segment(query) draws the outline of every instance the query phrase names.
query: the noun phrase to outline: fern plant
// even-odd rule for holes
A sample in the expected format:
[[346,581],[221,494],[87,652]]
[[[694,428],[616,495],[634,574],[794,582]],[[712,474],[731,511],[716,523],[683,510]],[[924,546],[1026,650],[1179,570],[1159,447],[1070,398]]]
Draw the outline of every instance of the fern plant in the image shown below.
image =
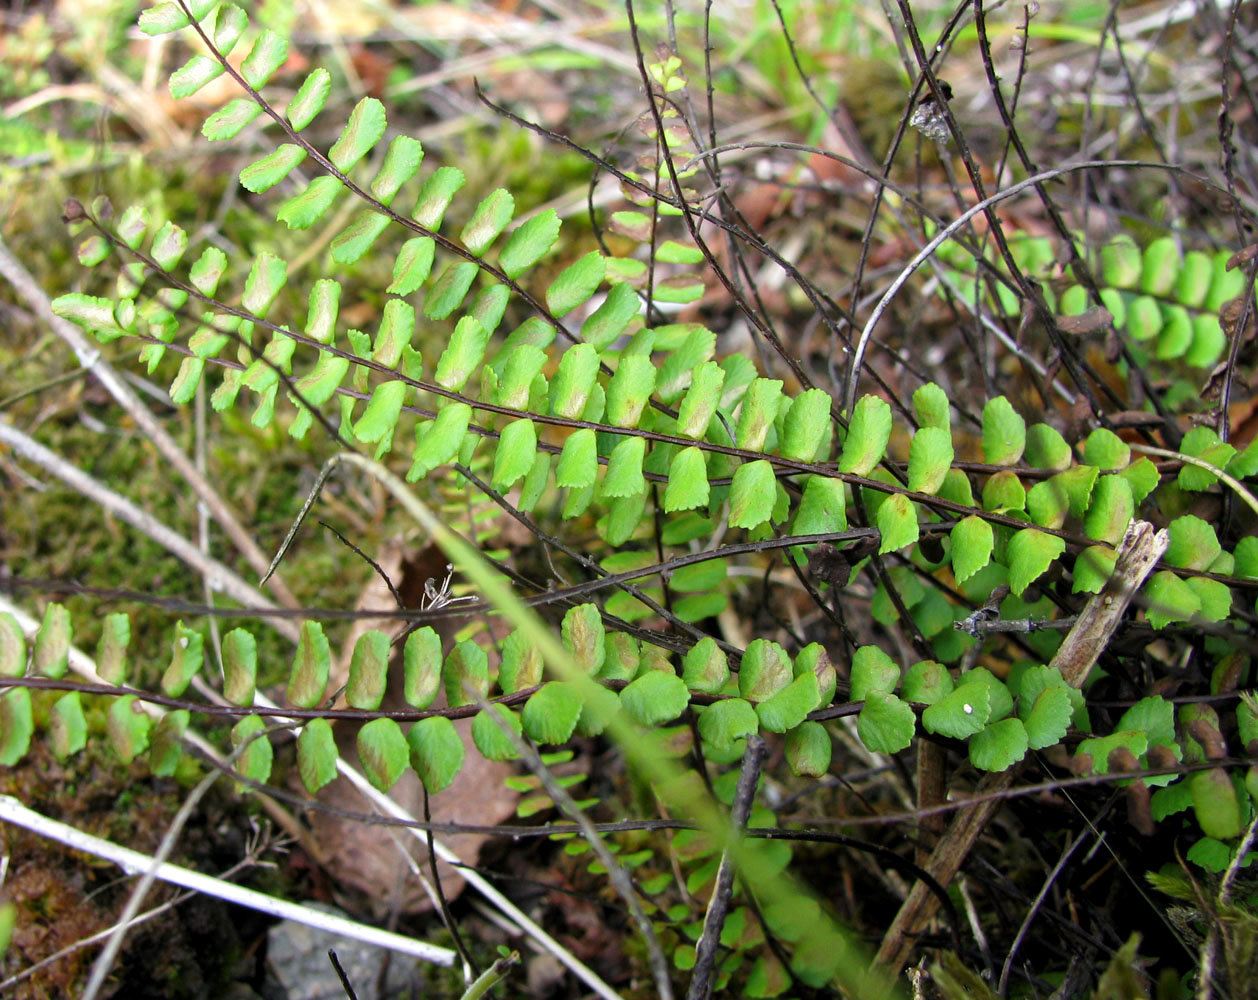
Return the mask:
[[[367,454],[438,497],[445,483],[471,489],[526,524],[586,574],[585,582],[551,588],[535,602],[561,609],[547,628],[520,604],[517,586],[426,513],[419,513],[484,599],[471,607],[414,610],[399,656],[406,717],[379,714],[392,652],[391,636],[370,630],[355,644],[345,700],[356,713],[378,713],[358,732],[357,758],[372,785],[387,791],[408,767],[436,794],[452,782],[468,752],[450,718],[471,716],[474,750],[493,760],[516,759],[522,738],[551,749],[607,732],[643,763],[663,800],[714,828],[696,765],[648,763],[696,758],[717,769],[742,760],[750,736],[779,740],[790,768],[803,779],[829,773],[837,720],[850,715],[867,750],[891,755],[928,742],[959,748],[979,772],[1005,772],[1033,752],[1071,752],[1079,774],[1160,771],[1122,780],[1149,791],[1153,820],[1191,809],[1202,834],[1188,857],[1215,871],[1227,865],[1253,815],[1258,786],[1225,768],[1233,725],[1241,748],[1258,734],[1253,701],[1239,700],[1234,717],[1150,695],[1096,735],[1086,687],[1052,663],[1073,616],[1112,579],[1118,545],[1140,516],[1164,522],[1170,547],[1134,600],[1144,619],[1124,626],[1149,640],[1187,625],[1219,628],[1201,647],[1219,695],[1251,682],[1227,646],[1228,629],[1247,629],[1258,567],[1258,538],[1225,543],[1190,507],[1197,496],[1223,492],[1255,507],[1244,481],[1258,475],[1258,441],[1239,451],[1205,426],[1189,430],[1170,452],[1119,434],[1100,413],[1082,434],[1066,437],[1052,416],[1028,424],[1026,401],[997,394],[976,412],[927,379],[903,403],[866,393],[847,412],[848,385],[818,386],[783,348],[769,369],[741,352],[718,357],[716,334],[697,322],[664,322],[659,305],[697,301],[712,253],[698,226],[713,219],[698,191],[705,179],[678,106],[688,84],[675,56],[648,66],[648,133],[660,153],[620,179],[632,203],[608,221],[633,253],[597,252],[554,262],[562,225],[550,209],[517,221],[510,191],[464,194],[464,173],[450,164],[427,170],[419,141],[390,131],[384,105],[364,97],[325,151],[306,137],[331,95],[331,74],[315,67],[282,109],[265,95],[287,56],[286,40],[220,0],[169,0],[141,15],[145,34],[185,33],[200,50],[170,76],[171,96],[185,98],[227,73],[243,94],[206,118],[203,136],[221,142],[265,122],[276,148],[239,171],[246,191],[275,197],[275,221],[299,232],[325,221],[347,199],[360,206],[327,250],[333,271],[308,283],[304,318],[274,313],[296,276],[273,250],[259,249],[237,289],[234,264],[212,245],[190,258],[188,235],[174,219],[150,219],[142,207],[68,203],[65,214],[83,265],[117,264],[112,289],[62,294],[54,309],[105,343],[132,337],[150,374],[171,370],[170,399],[187,405],[204,386],[216,411],[251,407],[251,422],[302,438],[316,429],[365,469]],[[1238,272],[1205,255],[1174,256],[1162,241],[1140,252],[1132,242],[1106,251],[1102,295],[1119,335],[1156,343],[1157,358],[1210,366],[1226,341],[1217,312],[1244,290]],[[742,847],[748,899],[721,939],[741,953],[769,932],[793,943],[789,974],[809,985],[860,978],[822,902],[790,905],[789,846],[766,839]],[[30,648],[13,618],[0,617],[0,763],[20,761],[35,735],[35,679],[62,681],[73,630],[65,609],[52,603]],[[823,641],[728,640],[712,624],[731,612],[737,571],[770,555],[805,589],[833,627]],[[328,707],[331,648],[320,621],[303,622],[286,689],[287,713],[302,717],[297,770],[312,795],[335,776],[338,755]],[[154,774],[173,774],[194,702],[153,720],[135,707],[151,695],[134,689],[109,701],[104,733],[125,762],[147,752]],[[385,302],[373,331],[346,328],[340,318],[344,278],[367,256],[392,256]],[[239,627],[221,637],[222,695],[243,710],[255,705],[256,637]],[[82,750],[91,728],[81,692],[69,689],[47,707],[47,736],[59,757]],[[205,662],[206,636],[179,623],[160,695],[179,704]],[[274,765],[264,717],[249,710],[232,727],[240,775],[265,784]],[[432,619],[492,609],[514,626],[501,642],[466,637],[445,649]],[[672,843],[691,862],[690,891],[710,885],[731,842],[682,831]],[[104,619],[97,669],[113,685],[126,680],[127,617]],[[774,955],[759,952],[746,996],[776,996],[790,981]],[[1013,261],[1033,273],[1048,242],[1025,241]],[[969,257],[955,247],[941,252],[958,285]],[[1058,301],[1067,315],[1088,305],[1072,287]],[[770,903],[754,929],[750,901],[762,892]],[[765,834],[774,814],[758,809],[749,825]],[[683,918],[651,907],[663,930]],[[684,945],[673,956],[681,969],[695,958]],[[529,315],[508,331],[503,322],[522,307]],[[642,882],[648,901],[667,881]],[[685,228],[666,240],[669,218]]]
[[[1141,363],[1177,361],[1195,368],[1209,368],[1219,361],[1229,342],[1229,329],[1237,319],[1228,313],[1243,304],[1245,275],[1237,269],[1230,250],[1184,252],[1173,236],[1159,237],[1142,249],[1131,236],[1123,235],[1104,245],[1091,263],[1100,280],[1099,298],[1105,313],[1098,311],[1085,286],[1061,277],[1052,241],[1042,236],[1016,240],[1011,247],[1014,259],[1027,275],[1049,282],[1045,298],[1064,318],[1074,318],[1080,334],[1111,330],[1122,331],[1138,350]],[[975,287],[975,260],[956,244],[946,244],[939,257],[950,265],[943,273],[943,279],[962,291],[965,300],[972,300]],[[1007,285],[999,284],[987,304],[1006,314],[1018,314],[1020,305]],[[979,295],[986,296],[986,286],[977,284]]]

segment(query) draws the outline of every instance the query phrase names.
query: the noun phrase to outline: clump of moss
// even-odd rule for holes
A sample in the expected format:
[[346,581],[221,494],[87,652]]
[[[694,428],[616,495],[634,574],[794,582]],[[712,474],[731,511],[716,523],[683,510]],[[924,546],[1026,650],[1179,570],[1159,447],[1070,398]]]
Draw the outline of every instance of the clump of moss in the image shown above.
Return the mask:
[[[67,762],[56,761],[42,740],[35,740],[27,757],[16,767],[0,772],[0,794],[14,795],[36,811],[56,816],[79,829],[147,853],[154,853],[181,803],[184,790],[177,781],[151,778],[144,763],[123,767],[102,740],[92,738],[83,752]],[[117,867],[16,827],[6,825],[0,833],[11,864],[4,891],[19,910],[11,947],[0,963],[0,981],[67,947],[117,922],[135,881],[121,877]],[[238,971],[237,962],[255,934],[264,933],[265,920],[209,897],[197,896],[156,919],[131,930],[110,982],[113,995],[179,999],[220,995]],[[244,810],[225,796],[211,797],[181,834],[172,861],[217,874],[242,858],[247,830]],[[23,1000],[75,996],[81,991],[98,949],[79,948],[17,984],[8,996]],[[158,882],[145,900],[146,909],[171,899],[178,890]]]

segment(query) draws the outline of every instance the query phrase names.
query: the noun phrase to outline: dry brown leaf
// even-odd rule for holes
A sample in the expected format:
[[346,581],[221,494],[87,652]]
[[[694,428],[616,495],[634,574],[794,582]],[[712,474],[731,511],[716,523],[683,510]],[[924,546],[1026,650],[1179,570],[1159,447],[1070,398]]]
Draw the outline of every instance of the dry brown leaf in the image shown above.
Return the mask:
[[[321,811],[312,816],[313,833],[326,858],[325,871],[342,888],[363,895],[377,918],[394,912],[415,913],[432,909],[432,903],[412,867],[420,866],[426,879],[432,877],[423,844],[400,827],[368,824]],[[514,815],[518,795],[503,783],[514,771],[512,764],[487,761],[474,746],[470,735],[471,719],[454,722],[467,751],[464,764],[452,785],[429,800],[433,822],[493,826]],[[418,606],[426,580],[440,581],[445,575],[445,558],[435,546],[428,546],[408,557],[403,539],[394,537],[373,556],[409,606]],[[349,664],[357,638],[373,627],[395,635],[402,624],[399,620],[370,619],[354,622],[338,660],[330,687],[339,688],[348,678]],[[365,798],[347,781],[340,777],[320,792],[319,800],[336,809],[358,813],[371,810]],[[389,793],[391,798],[417,819],[423,815],[423,788],[415,773],[409,769]],[[437,837],[463,861],[474,865],[489,835],[476,833]],[[354,607],[388,609],[397,605],[379,574],[373,574]],[[336,725],[337,746],[344,759],[355,762],[357,726],[343,723]],[[406,708],[400,693],[400,665],[395,656],[382,709]],[[454,869],[440,862],[437,869],[448,901],[463,891],[464,880]],[[452,621],[437,624],[446,643],[459,623]],[[442,694],[435,707],[446,704]]]
[[1229,417],[1232,429],[1231,443],[1239,449],[1245,448],[1258,434],[1258,395],[1249,399],[1234,403],[1229,409]]
[[[328,687],[329,691],[340,691],[348,681],[349,668],[354,648],[360,637],[370,630],[377,629],[392,637],[398,634],[404,623],[399,619],[362,618],[352,622],[340,654],[333,665]],[[354,603],[354,611],[395,609],[397,605],[386,581],[379,573],[373,572]],[[385,541],[373,558],[388,579],[397,587],[403,579],[404,541],[399,535]],[[347,707],[342,693],[334,705],[338,708]]]
[[1106,309],[1100,306],[1089,309],[1081,314],[1070,316],[1060,316],[1056,317],[1057,324],[1062,333],[1070,335],[1084,335],[1113,328],[1113,315]]
[[[425,878],[431,880],[426,851],[421,842],[399,827],[368,824],[321,811],[312,815],[312,830],[328,859],[325,869],[338,885],[366,897],[366,904],[379,919],[396,911],[409,914],[430,911],[434,906],[411,868],[420,866]],[[511,764],[486,761],[474,747],[470,734],[471,719],[454,723],[466,748],[465,764],[451,786],[429,799],[433,822],[493,826],[514,815],[517,794],[506,787],[503,781],[515,771]],[[319,799],[333,808],[355,812],[370,811],[366,799],[341,777],[320,792]],[[408,770],[389,793],[391,799],[418,818],[423,816],[423,788],[414,771]],[[465,863],[475,864],[489,835],[473,833],[437,837]],[[438,873],[447,901],[455,899],[466,885],[460,873],[443,863],[438,863]],[[342,724],[337,731],[338,747],[347,760],[356,761],[354,729]]]
[[1258,253],[1258,244],[1250,244],[1234,254],[1229,258],[1226,264],[1226,269],[1230,271],[1240,266],[1250,263]]

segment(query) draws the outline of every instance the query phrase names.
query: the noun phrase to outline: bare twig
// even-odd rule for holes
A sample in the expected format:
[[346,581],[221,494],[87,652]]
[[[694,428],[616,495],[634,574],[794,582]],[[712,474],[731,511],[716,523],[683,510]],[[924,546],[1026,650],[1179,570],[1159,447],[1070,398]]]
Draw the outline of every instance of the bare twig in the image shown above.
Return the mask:
[[[732,896],[735,865],[731,853],[728,849],[723,852],[698,945],[692,978],[686,1000],[707,1000],[712,990],[712,980],[720,938]],[[730,818],[734,836],[740,836],[749,818],[762,765],[769,751],[762,737],[753,734],[747,740]]]
[[[1106,647],[1134,595],[1169,544],[1169,536],[1145,521],[1132,521],[1120,545],[1114,571],[1104,588],[1088,600],[1050,665],[1059,670],[1068,683],[1077,689]],[[1019,769],[1015,766],[1003,772],[987,775],[979,785],[980,801],[959,810],[948,831],[934,851],[926,867],[938,882],[946,886],[953,878],[1015,780]],[[914,946],[914,939],[937,910],[937,900],[920,881],[913,888],[884,938],[876,960],[896,972],[903,968]]]
[[329,959],[336,973],[346,995],[349,1000],[357,1000],[357,996],[347,974],[342,966],[334,949],[328,949],[328,955]]
[[1134,595],[1168,547],[1170,538],[1165,531],[1159,531],[1149,522],[1132,520],[1117,551],[1115,567],[1105,586],[1088,600],[1079,615],[1074,628],[1068,633],[1049,666],[1060,670],[1067,683],[1076,688],[1081,687],[1088,673],[1110,641]]
[[[946,801],[947,783],[946,750],[935,742],[921,738],[918,742],[916,765],[916,806],[922,810],[928,810]],[[931,849],[946,828],[946,816],[942,814],[924,815],[919,825],[919,835],[927,835],[920,840],[916,855],[918,865],[929,865]]]

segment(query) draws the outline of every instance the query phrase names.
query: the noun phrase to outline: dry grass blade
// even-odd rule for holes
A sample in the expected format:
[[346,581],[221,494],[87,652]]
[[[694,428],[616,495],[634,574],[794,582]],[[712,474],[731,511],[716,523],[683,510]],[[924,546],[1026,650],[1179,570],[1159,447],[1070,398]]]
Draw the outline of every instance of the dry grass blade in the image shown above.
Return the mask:
[[[101,356],[100,352],[80,329],[52,312],[47,294],[38,285],[27,269],[0,239],[0,273],[37,314],[73,351],[80,362],[101,383],[136,422],[146,436],[190,486],[244,557],[260,572],[268,564],[265,555],[235,515],[131,388]],[[280,578],[271,582],[271,590],[283,606],[293,608],[299,604]]]

